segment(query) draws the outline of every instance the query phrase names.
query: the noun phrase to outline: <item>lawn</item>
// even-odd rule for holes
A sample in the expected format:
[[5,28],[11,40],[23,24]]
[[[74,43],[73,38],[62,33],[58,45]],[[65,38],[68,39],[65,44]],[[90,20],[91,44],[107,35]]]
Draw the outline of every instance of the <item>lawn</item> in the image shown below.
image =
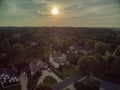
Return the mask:
[[46,76],[44,80],[43,79],[43,83],[44,83],[51,86],[52,85],[56,83],[57,83],[56,79],[55,79],[51,76]]
[[67,88],[67,89],[64,90],[71,90]]
[[30,78],[28,81],[28,87],[31,88],[35,88],[39,79],[39,77],[35,78]]
[[8,88],[4,88],[0,87],[0,90],[21,90],[21,85],[16,85]]
[[62,75],[62,79],[64,79],[72,75],[76,72],[75,68],[68,66],[69,67],[64,67],[62,71],[63,77]]

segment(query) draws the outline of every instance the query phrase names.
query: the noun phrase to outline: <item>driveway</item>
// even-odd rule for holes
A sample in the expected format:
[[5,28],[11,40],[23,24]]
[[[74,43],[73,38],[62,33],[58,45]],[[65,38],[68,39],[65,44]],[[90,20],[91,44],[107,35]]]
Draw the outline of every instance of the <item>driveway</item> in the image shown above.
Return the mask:
[[57,81],[57,82],[61,82],[62,80],[55,74],[54,73],[47,70],[43,70],[42,73],[41,77],[39,79],[37,84],[42,83],[40,82],[44,82],[43,81],[46,76],[50,76],[54,77]]
[[28,80],[27,75],[26,73],[22,73],[19,78],[19,79],[21,82],[21,90],[27,90],[27,84]]
[[[47,70],[43,70],[42,73],[42,75],[39,79],[37,85],[43,82],[43,81],[46,76],[50,76],[54,77],[57,81],[59,83],[63,81],[63,80],[58,77],[54,72],[51,72]],[[67,88],[69,88],[71,90],[76,90],[71,83],[70,85],[68,85],[65,87],[63,89],[64,90]],[[54,87],[54,86],[53,85],[53,87]],[[62,90],[62,89],[61,89],[61,90]]]
[[[83,76],[79,73],[81,72],[79,72],[75,74],[66,79],[61,82],[57,83],[53,85],[53,90],[61,90],[67,86],[73,84],[78,81],[82,80],[86,78],[86,76]],[[76,90],[75,87],[74,89],[70,89],[72,90]],[[72,85],[72,87],[73,87],[73,86]]]

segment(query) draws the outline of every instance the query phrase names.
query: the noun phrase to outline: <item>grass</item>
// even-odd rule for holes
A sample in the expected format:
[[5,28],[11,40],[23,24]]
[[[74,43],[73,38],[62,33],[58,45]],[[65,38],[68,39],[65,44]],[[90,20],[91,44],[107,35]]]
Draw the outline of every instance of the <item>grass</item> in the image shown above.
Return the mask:
[[13,86],[8,88],[4,88],[0,87],[0,90],[21,90],[21,85],[15,85],[17,86]]
[[64,90],[71,90],[67,88],[67,89]]
[[35,79],[31,78],[28,80],[28,84],[29,88],[35,88],[39,79],[40,78],[33,78]]
[[62,71],[63,77],[62,75],[62,79],[64,79],[72,75],[76,72],[74,68],[69,66],[68,67],[64,67]]
[[56,83],[57,83],[56,79],[55,79],[51,76],[46,76],[44,80],[43,79],[43,83],[44,83],[51,86],[52,85]]

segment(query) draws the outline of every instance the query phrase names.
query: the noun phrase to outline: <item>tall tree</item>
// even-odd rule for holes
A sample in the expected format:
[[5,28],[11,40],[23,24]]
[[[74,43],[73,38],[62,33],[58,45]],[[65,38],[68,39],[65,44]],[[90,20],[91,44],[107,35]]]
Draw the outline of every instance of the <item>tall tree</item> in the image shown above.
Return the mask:
[[79,55],[71,52],[67,54],[67,60],[72,64],[77,65],[78,59],[81,57]]
[[120,45],[118,46],[117,47],[114,52],[116,56],[120,56]]
[[85,44],[86,48],[91,49],[95,48],[94,47],[95,41],[91,40],[88,40]]
[[0,43],[0,52],[3,53],[8,52],[9,48],[10,50],[10,45],[8,41],[4,41]]
[[107,45],[105,43],[101,42],[97,42],[95,45],[95,49],[97,53],[104,55],[108,49]]
[[10,64],[14,64],[18,63],[23,62],[26,60],[26,56],[27,52],[25,48],[20,44],[16,44],[13,48],[11,52],[8,53],[5,59],[7,62],[5,63]]
[[90,39],[87,38],[79,40],[79,44],[80,46],[84,46],[85,44],[85,43]]
[[103,73],[105,73],[108,66],[107,59],[106,61],[105,57],[100,54],[95,54],[95,56],[97,59],[100,65],[100,71],[98,72],[102,73],[99,75],[103,75]]
[[82,71],[81,72],[81,73],[86,74],[89,76],[92,72],[92,74],[97,74],[100,68],[100,64],[95,56],[91,55],[87,55],[89,56],[83,56],[83,57],[79,59],[78,64],[78,70]]
[[32,58],[39,59],[45,58],[49,56],[50,50],[48,47],[44,46],[39,46],[35,48],[30,51],[28,55],[28,58]]

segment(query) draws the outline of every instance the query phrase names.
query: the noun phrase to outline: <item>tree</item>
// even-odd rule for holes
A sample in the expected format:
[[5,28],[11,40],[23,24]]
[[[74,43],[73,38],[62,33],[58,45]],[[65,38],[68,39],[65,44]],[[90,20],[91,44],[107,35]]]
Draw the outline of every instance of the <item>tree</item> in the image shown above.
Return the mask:
[[112,62],[110,70],[111,70],[111,73],[110,73],[112,76],[112,80],[114,80],[114,82],[120,83],[120,58],[117,58],[116,60]]
[[10,45],[8,41],[4,41],[0,43],[0,53],[3,53],[8,52],[9,48],[10,50]]
[[99,70],[100,66],[100,65],[96,57],[92,55],[87,55],[89,56],[83,56],[83,57],[79,59],[78,64],[78,69],[81,73],[86,74],[87,74],[89,77],[90,73],[95,74],[97,74]]
[[104,55],[108,49],[107,45],[105,43],[101,42],[97,42],[95,45],[95,48],[96,52],[102,55]]
[[78,90],[91,90],[89,86],[84,84],[85,83],[80,82],[76,82],[74,85],[75,89]]
[[106,73],[107,65],[108,67],[107,62],[107,61],[104,56],[103,56],[99,54],[95,54],[95,56],[97,59],[100,65],[100,73],[102,73],[98,75],[102,75],[105,71]]
[[120,83],[120,59],[119,61],[120,58],[119,57],[111,56],[107,59],[108,61],[108,67],[106,72],[105,73],[106,78],[110,81],[116,83]]
[[14,64],[18,63],[23,62],[26,60],[26,54],[27,52],[25,48],[20,44],[16,44],[15,46],[14,44],[12,51],[8,53],[5,59],[7,61],[4,63],[8,64],[6,63],[10,64]]
[[7,54],[0,54],[0,66],[4,65],[4,63],[6,63],[4,59],[5,59],[6,55]]
[[103,56],[100,54],[95,54],[95,56],[101,65],[105,65],[107,63],[104,57],[105,56]]
[[71,46],[75,44],[75,42],[72,37],[66,37],[68,36],[61,38],[56,38],[58,39],[54,41],[54,46],[55,50],[60,51],[65,53],[69,48]]
[[71,52],[67,54],[67,60],[72,64],[77,65],[78,59],[81,57],[79,55]]
[[40,59],[48,57],[50,52],[49,48],[45,46],[40,46],[36,47],[32,50],[29,52],[28,57],[29,58],[33,58]]
[[81,39],[79,42],[79,44],[80,46],[84,46],[87,41],[90,39],[86,38],[85,39]]
[[108,64],[112,64],[116,59],[116,57],[112,55],[111,55],[107,57],[107,60]]
[[116,56],[120,56],[120,45],[118,46],[117,47],[114,52]]
[[91,40],[87,40],[89,41],[86,41],[85,46],[89,49],[93,49],[94,47],[95,41]]

